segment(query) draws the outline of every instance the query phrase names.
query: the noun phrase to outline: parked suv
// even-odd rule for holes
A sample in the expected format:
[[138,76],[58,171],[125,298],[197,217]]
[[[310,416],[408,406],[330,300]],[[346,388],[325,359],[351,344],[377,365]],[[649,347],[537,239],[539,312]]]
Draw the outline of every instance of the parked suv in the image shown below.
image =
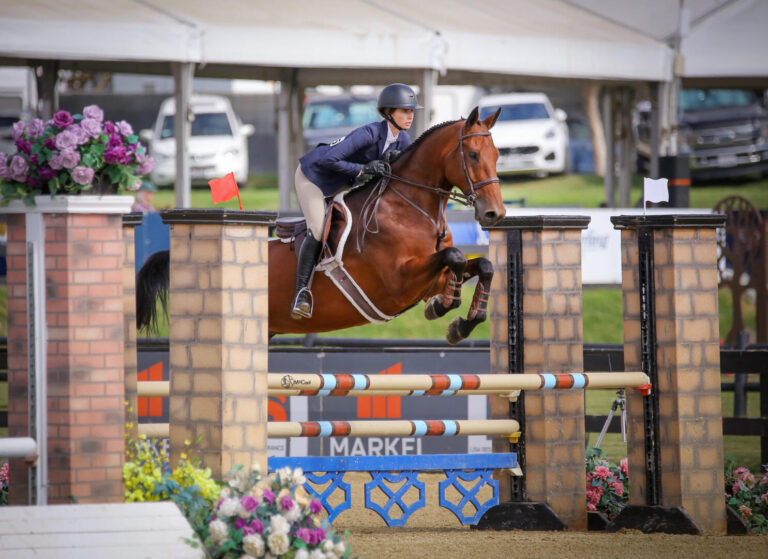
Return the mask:
[[[210,95],[193,95],[190,101],[190,108],[194,116],[191,126],[189,146],[190,170],[192,184],[206,184],[211,179],[221,177],[233,171],[238,184],[245,184],[248,176],[248,161],[247,138],[255,132],[252,124],[242,124],[233,111],[230,101],[225,97]],[[168,98],[162,102],[153,130],[141,130],[141,138],[149,144],[149,151],[155,161],[155,166],[150,176],[151,181],[158,186],[172,185],[175,181],[175,163],[176,145],[174,133],[175,102],[173,98]]]
[[[768,173],[768,113],[755,92],[743,89],[682,89],[678,98],[678,154],[690,154],[690,168],[692,180],[707,180],[745,175],[759,172]],[[647,170],[650,157],[650,104],[645,102],[638,105],[637,134],[638,167],[642,170]]]
[[344,136],[358,127],[382,119],[377,110],[377,97],[370,95],[348,95],[323,96],[313,97],[306,102],[302,121],[306,152],[321,143],[330,143]]
[[553,108],[547,95],[543,93],[511,93],[481,97],[479,101],[480,117],[485,118],[501,107],[501,115],[491,131],[494,142],[499,151],[497,166],[497,173],[534,173],[540,177],[553,173],[562,173],[566,171],[568,158],[568,128],[566,122],[567,114],[562,110]]

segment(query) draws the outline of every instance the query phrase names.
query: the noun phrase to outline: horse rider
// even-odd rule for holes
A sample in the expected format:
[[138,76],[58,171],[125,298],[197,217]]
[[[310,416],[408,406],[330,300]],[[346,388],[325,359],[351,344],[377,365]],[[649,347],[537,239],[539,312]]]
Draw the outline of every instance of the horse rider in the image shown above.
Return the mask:
[[384,120],[359,127],[344,137],[329,144],[320,144],[302,157],[295,173],[295,186],[298,202],[307,223],[307,236],[299,251],[295,293],[291,308],[291,317],[295,319],[310,318],[312,314],[311,294],[308,285],[321,250],[325,212],[325,198],[334,196],[337,192],[352,183],[361,184],[386,173],[387,169],[384,159],[390,159],[411,144],[411,139],[406,131],[411,127],[415,110],[423,108],[418,102],[415,92],[406,84],[394,83],[385,87],[378,96],[377,108]]

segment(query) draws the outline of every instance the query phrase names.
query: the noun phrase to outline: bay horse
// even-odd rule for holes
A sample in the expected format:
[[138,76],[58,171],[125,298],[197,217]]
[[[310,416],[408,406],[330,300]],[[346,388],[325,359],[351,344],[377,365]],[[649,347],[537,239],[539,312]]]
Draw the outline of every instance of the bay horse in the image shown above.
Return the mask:
[[[456,318],[448,327],[446,338],[452,344],[466,338],[477,324],[485,320],[493,269],[489,260],[481,257],[468,260],[459,249],[452,246],[452,237],[444,218],[449,198],[474,207],[475,219],[482,225],[492,225],[505,215],[496,169],[498,154],[489,131],[498,118],[499,111],[481,121],[476,107],[467,118],[432,126],[391,162],[391,170],[381,180],[352,190],[343,199],[352,214],[350,242],[343,256],[343,266],[373,304],[385,315],[396,316],[425,300],[425,318],[434,320],[460,305],[462,282],[477,275],[478,281],[467,318]],[[269,243],[269,333],[318,333],[361,325],[369,322],[342,293],[326,274],[315,272],[312,282],[314,308],[312,317],[297,320],[290,317],[297,262],[297,246],[273,238]],[[140,328],[149,326],[154,317],[157,296],[166,297],[168,281],[168,252],[154,254],[141,269],[137,278],[137,323]],[[461,192],[451,192],[455,184]]]

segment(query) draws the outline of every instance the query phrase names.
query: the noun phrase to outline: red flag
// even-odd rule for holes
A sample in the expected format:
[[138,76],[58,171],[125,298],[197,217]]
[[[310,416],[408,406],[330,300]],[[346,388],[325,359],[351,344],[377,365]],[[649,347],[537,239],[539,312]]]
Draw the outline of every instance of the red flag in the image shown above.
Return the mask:
[[243,210],[243,206],[241,200],[236,180],[233,173],[230,173],[221,178],[208,181],[211,190],[212,198],[214,204],[230,200],[231,199],[236,196],[237,197],[240,209]]

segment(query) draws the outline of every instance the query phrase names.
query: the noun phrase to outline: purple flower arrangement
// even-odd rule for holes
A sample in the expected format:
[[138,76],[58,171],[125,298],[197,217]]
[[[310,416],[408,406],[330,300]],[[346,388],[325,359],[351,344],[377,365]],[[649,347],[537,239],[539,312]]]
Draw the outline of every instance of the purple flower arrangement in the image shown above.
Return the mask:
[[350,556],[344,540],[335,534],[325,518],[321,517],[323,507],[319,500],[310,497],[304,488],[306,480],[301,469],[285,468],[268,476],[261,476],[257,470],[248,475],[239,467],[230,473],[229,485],[222,491],[219,500],[201,524],[191,522],[205,546],[209,557],[237,557],[241,559],[268,557],[279,559],[336,559]]
[[64,193],[68,194],[87,193],[96,184],[114,185],[113,192],[120,193],[139,189],[142,176],[148,174],[154,166],[154,162],[138,139],[129,123],[104,121],[104,113],[96,104],[84,107],[82,114],[73,115],[67,111],[58,111],[48,123],[38,119],[13,123],[12,135],[18,152],[11,154],[0,153],[0,193],[5,202],[15,199],[22,199],[31,206],[35,195]]

